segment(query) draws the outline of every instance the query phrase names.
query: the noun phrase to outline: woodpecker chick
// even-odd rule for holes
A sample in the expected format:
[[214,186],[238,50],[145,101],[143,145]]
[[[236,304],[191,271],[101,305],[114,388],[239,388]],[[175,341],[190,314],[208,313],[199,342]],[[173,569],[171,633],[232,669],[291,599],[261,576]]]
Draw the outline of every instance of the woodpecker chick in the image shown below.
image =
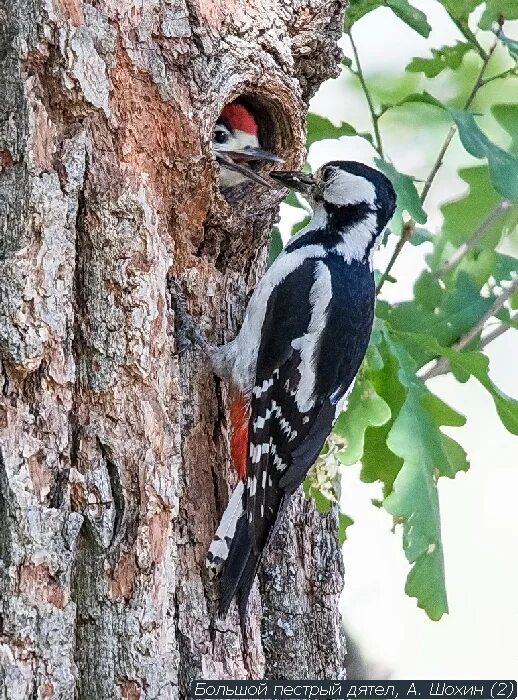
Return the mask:
[[250,180],[271,188],[273,183],[262,177],[252,169],[252,165],[257,162],[264,161],[283,163],[282,159],[270,152],[261,148],[258,137],[258,126],[254,116],[241,102],[233,102],[226,105],[217,121],[214,132],[213,143],[217,161],[220,166],[220,184],[223,189],[235,186]]
[[322,167],[315,176],[301,172],[273,172],[270,176],[285,186],[303,193],[313,205],[313,216],[309,224],[294,236],[262,277],[249,300],[241,330],[233,341],[219,348],[211,345],[197,333],[197,338],[212,362],[215,373],[229,381],[232,399],[230,407],[232,459],[241,478],[224,513],[208,553],[207,567],[221,576],[220,614],[225,615],[236,595],[242,621],[245,615],[247,602],[262,554],[274,535],[290,499],[317,458],[350,389],[367,350],[374,317],[375,293],[372,259],[384,229],[395,210],[396,196],[390,181],[380,172],[354,161],[333,161]]

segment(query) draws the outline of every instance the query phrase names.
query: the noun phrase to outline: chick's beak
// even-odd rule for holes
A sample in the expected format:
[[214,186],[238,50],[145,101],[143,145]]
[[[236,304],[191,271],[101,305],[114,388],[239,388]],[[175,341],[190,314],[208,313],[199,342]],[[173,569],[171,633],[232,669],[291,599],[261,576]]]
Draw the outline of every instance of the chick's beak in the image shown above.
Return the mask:
[[245,177],[255,182],[271,189],[275,184],[270,179],[263,177],[254,171],[248,164],[260,161],[267,161],[279,163],[284,162],[283,159],[268,151],[258,147],[247,146],[242,149],[228,150],[220,150],[215,153],[216,160],[221,166],[239,173]]
[[269,177],[275,180],[286,187],[302,194],[309,194],[312,188],[316,183],[314,176],[312,174],[301,171],[273,171],[269,173]]

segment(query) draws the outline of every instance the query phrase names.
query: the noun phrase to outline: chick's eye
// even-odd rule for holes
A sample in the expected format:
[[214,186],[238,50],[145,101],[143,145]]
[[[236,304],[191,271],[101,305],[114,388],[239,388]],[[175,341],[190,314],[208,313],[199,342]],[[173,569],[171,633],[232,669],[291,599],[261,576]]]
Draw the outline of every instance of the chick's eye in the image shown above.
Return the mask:
[[223,130],[219,129],[215,131],[214,137],[214,141],[217,143],[222,144],[227,142],[228,140],[228,133]]
[[333,174],[334,170],[333,168],[329,167],[328,167],[323,170],[321,177],[322,181],[326,182],[330,179]]

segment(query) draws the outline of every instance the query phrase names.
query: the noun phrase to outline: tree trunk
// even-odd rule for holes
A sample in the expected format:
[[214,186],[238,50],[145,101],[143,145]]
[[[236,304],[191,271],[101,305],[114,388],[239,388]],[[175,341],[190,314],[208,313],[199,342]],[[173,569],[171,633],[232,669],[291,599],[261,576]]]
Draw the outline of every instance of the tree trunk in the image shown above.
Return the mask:
[[316,515],[312,504],[297,496],[264,564],[251,599],[249,620],[243,635],[235,608],[224,622],[216,618],[217,586],[206,578],[203,559],[235,478],[229,463],[224,390],[197,352],[178,355],[167,279],[180,279],[192,311],[215,342],[231,339],[238,327],[248,295],[264,268],[267,239],[278,212],[279,195],[248,184],[228,201],[219,193],[210,143],[214,124],[224,104],[242,94],[262,118],[262,143],[285,157],[287,168],[301,165],[306,103],[323,79],[335,74],[342,0],[0,0],[0,445],[0,699],[152,700],[186,697],[192,678],[343,678],[344,648],[337,605],[343,579],[335,518]]

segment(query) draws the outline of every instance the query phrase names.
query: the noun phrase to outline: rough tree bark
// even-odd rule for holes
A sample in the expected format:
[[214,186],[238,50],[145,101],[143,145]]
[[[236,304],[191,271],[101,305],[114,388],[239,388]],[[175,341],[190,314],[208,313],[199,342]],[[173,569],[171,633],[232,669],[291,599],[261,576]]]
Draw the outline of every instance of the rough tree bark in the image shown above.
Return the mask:
[[242,94],[262,117],[264,143],[286,157],[287,167],[301,165],[306,103],[323,79],[335,74],[342,0],[0,0],[0,597],[0,699],[152,700],[185,697],[192,678],[336,678],[344,675],[344,648],[337,604],[343,581],[335,518],[315,515],[312,504],[298,497],[263,566],[243,638],[235,610],[224,623],[214,617],[217,590],[206,578],[203,564],[208,544],[234,478],[229,464],[224,405],[225,391],[196,352],[178,356],[167,280],[170,275],[182,280],[192,312],[200,317],[210,336],[219,342],[235,334],[249,292],[264,267],[267,238],[278,211],[279,196],[250,184],[229,203],[218,190],[210,144],[213,125],[224,103]]

